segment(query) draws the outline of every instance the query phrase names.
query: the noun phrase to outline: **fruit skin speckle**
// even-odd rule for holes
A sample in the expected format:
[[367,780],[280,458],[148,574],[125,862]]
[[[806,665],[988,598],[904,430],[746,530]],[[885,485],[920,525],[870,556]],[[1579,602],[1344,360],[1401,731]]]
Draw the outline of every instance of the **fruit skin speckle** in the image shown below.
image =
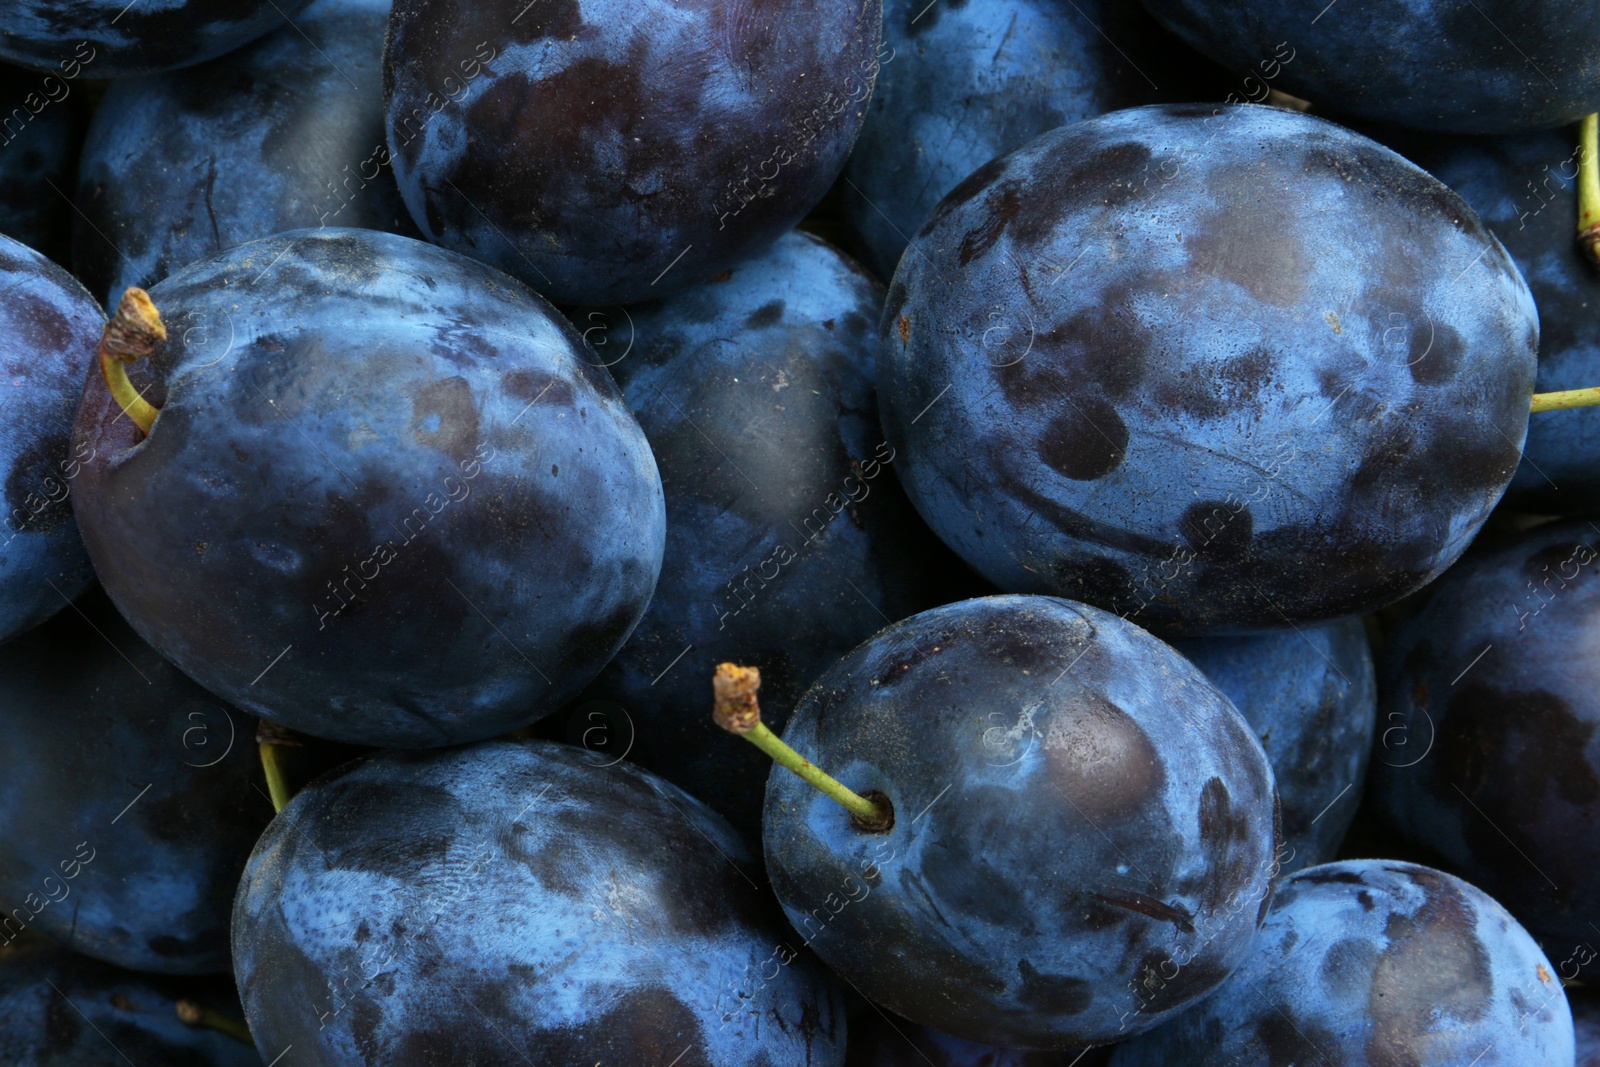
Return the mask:
[[[1511,480],[1527,423],[1539,329],[1530,292],[1507,253],[1454,193],[1385,147],[1320,119],[1272,108],[1173,105],[1116,112],[1052,132],[981,168],[951,192],[912,243],[891,285],[880,335],[879,386],[885,433],[907,461],[898,469],[916,508],[946,542],[1000,588],[1080,598],[1153,626],[1189,633],[1252,631],[1370,611],[1426,584],[1461,554]],[[1344,330],[1327,330],[1322,314],[1337,307]],[[905,339],[890,325],[909,318]]]
[[563,744],[499,741],[433,753],[380,755],[325,777],[300,792],[261,838],[235,900],[234,967],[249,1024],[262,1048],[294,1047],[304,1063],[352,1065],[496,1065],[519,1062],[513,1048],[537,1064],[637,1063],[646,1055],[701,1067],[840,1067],[845,1043],[844,1003],[838,988],[787,929],[760,880],[759,866],[736,832],[697,800],[626,762],[601,767],[594,754]]
[[1218,992],[1184,1015],[1114,1051],[1111,1067],[1170,1067],[1174,1064],[1339,1064],[1348,1067],[1387,1067],[1405,1064],[1472,1064],[1476,1067],[1569,1067],[1574,1057],[1572,1014],[1560,984],[1540,982],[1535,973],[1551,966],[1533,938],[1488,895],[1453,876],[1416,864],[1385,860],[1351,860],[1309,868],[1285,879],[1248,957]]
[[1243,958],[1271,897],[1278,837],[1273,773],[1253,732],[1225,697],[1193,665],[1144,630],[1095,608],[1047,597],[997,596],[947,604],[882,630],[821,677],[793,711],[783,739],[857,792],[879,790],[895,808],[894,827],[884,834],[860,832],[842,809],[788,771],[776,767],[768,781],[763,842],[773,887],[795,929],[841,977],[884,1008],[964,1039],[1003,1047],[1060,1048],[1117,1041],[1172,1016],[1214,988]]

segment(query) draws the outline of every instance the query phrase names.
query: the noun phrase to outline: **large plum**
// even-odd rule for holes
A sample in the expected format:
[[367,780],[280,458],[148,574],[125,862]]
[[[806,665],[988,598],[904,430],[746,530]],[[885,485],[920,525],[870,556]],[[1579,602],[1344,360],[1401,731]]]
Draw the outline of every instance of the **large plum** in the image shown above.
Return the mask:
[[664,504],[648,444],[608,374],[589,363],[583,341],[553,308],[510,278],[464,257],[401,236],[332,227],[262,238],[180,270],[155,287],[151,297],[167,319],[167,340],[134,366],[135,381],[162,410],[143,438],[96,375],[84,389],[75,440],[96,452],[85,461],[74,505],[99,577],[140,635],[207,688],[246,710],[322,738],[383,747],[427,747],[493,736],[555,710],[592,680],[642,616],[658,573],[664,537]]
[[92,78],[118,78],[184,66],[215,57],[290,21],[310,0],[164,0],[160,2],[117,0],[0,0],[0,59],[48,71],[68,62],[80,62]]
[[4,477],[0,526],[0,642],[55,614],[86,589],[94,578],[68,500],[84,461],[92,457],[92,449],[75,448],[69,440],[75,405],[98,346],[105,319],[92,297],[74,278],[36,251],[0,235],[0,349],[0,371],[3,375],[6,431],[0,438],[0,477]]
[[113,83],[99,107],[85,144],[79,174],[74,269],[97,296],[112,306],[129,285],[149,287],[175,269],[248,240],[315,225],[394,230],[409,221],[386,163],[381,86],[381,56],[389,6],[388,0],[316,0],[296,22],[225,58],[181,71]]
[[229,970],[228,927],[232,895],[257,837],[273,815],[256,757],[255,721],[215,699],[140,641],[98,589],[51,622],[0,648],[0,707],[7,744],[0,746],[0,932],[8,942],[26,930],[46,934],[87,955],[138,970],[188,974]]
[[799,221],[831,186],[851,149],[878,71],[880,0],[772,0],[758,4],[715,0],[545,0],[513,7],[484,0],[397,0],[386,51],[385,82],[390,149],[404,201],[426,237],[507,270],[558,304],[632,302],[701,282],[768,244]]
[[966,569],[930,534],[907,503],[890,469],[896,457],[879,429],[873,387],[873,355],[884,290],[854,263],[814,237],[794,232],[720,279],[657,302],[577,316],[601,358],[609,363],[656,453],[667,503],[667,547],[655,598],[636,632],[585,694],[572,720],[579,731],[650,768],[703,799],[741,829],[759,833],[761,800],[771,762],[751,748],[729,748],[711,718],[707,680],[716,664],[729,659],[761,668],[766,719],[775,729],[814,678],[883,625],[961,595]]
[[489,742],[446,752],[380,756],[325,777],[299,793],[263,836],[239,890],[234,923],[236,970],[250,1026],[267,1060],[293,1048],[293,1063],[322,1067],[641,1063],[695,1067],[839,1067],[844,1051],[843,997],[815,961],[793,950],[748,849],[731,827],[686,793],[627,763],[597,769],[581,749],[545,742]]
[[1600,107],[1600,9],[1587,0],[1413,0],[1310,0],[1296,4],[1273,0],[1144,0],[1145,5],[1187,41],[1231,68],[1246,70],[1287,44],[1297,56],[1284,70],[1284,87],[1327,110],[1430,129],[1475,133],[1509,133],[1570,123]]
[[1225,697],[1186,658],[1136,626],[1095,608],[1053,598],[1002,595],[939,607],[881,631],[819,679],[792,713],[784,740],[857,793],[879,793],[895,812],[888,830],[865,830],[842,808],[782,767],[774,767],[766,796],[764,846],[774,889],[799,937],[863,995],[904,1016],[969,1041],[1016,1048],[1061,1048],[1114,1041],[1155,1025],[1210,992],[1242,959],[1270,900],[1276,869],[1276,803],[1269,764],[1251,729]]
[[1390,746],[1374,765],[1373,803],[1410,841],[1430,847],[1463,876],[1486,889],[1557,953],[1595,940],[1600,908],[1600,842],[1592,830],[1600,816],[1600,593],[1600,535],[1587,519],[1540,526],[1468,556],[1430,591],[1425,607],[1399,630],[1386,651],[1382,688],[1383,732],[1408,743]]
[[1190,1011],[1115,1051],[1111,1067],[1275,1067],[1279,1065],[1382,1067],[1417,1065],[1460,1067],[1573,1067],[1573,1023],[1567,1000],[1553,967],[1532,937],[1495,900],[1468,883],[1427,867],[1395,861],[1359,859],[1309,868],[1284,880],[1250,955],[1217,993]]
[[1528,420],[1539,328],[1530,293],[1506,251],[1455,193],[1378,143],[1319,119],[1274,107],[1169,105],[1119,111],[1052,132],[976,171],[945,199],[902,259],[886,303],[878,368],[884,423],[912,502],[947,543],[1004,590],[1073,596],[1153,625],[1194,632],[1247,631],[1370,611],[1424,585],[1461,554],[1511,480]]

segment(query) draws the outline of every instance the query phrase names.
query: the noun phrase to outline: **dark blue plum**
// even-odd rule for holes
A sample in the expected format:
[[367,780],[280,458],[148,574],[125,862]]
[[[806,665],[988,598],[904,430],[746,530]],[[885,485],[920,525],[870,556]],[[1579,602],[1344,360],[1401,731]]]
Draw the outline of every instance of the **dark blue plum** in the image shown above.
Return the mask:
[[0,642],[54,615],[88,587],[93,575],[68,500],[84,462],[92,458],[92,450],[74,446],[69,440],[76,401],[97,351],[105,319],[92,297],[76,280],[36,251],[0,235],[0,338],[0,382],[3,386],[6,432],[0,436],[0,475],[3,479],[4,516],[0,518]]
[[392,163],[407,206],[426,237],[510,272],[558,304],[632,302],[702,282],[776,240],[821,199],[842,169],[863,118],[879,66],[880,0],[688,0],[550,0],[514,7],[485,0],[397,0],[385,52],[385,94]]
[[178,1019],[176,1001],[195,992],[181,984],[123,970],[54,947],[37,945],[0,956],[0,1061],[11,1067],[124,1067],[149,1064],[165,1067],[259,1067],[263,1062],[252,1045],[211,1029],[190,1028]]
[[1231,701],[1255,732],[1271,762],[1282,810],[1284,845],[1279,867],[1286,873],[1333,859],[1360,803],[1373,744],[1377,697],[1374,663],[1364,628],[1358,620],[1345,621],[1253,636],[1174,639],[1173,646],[1191,660]]
[[0,65],[0,233],[42,252],[60,264],[67,262],[71,204],[67,197],[71,189],[73,161],[77,150],[76,123],[67,102],[75,86],[59,73],[46,74]]
[[389,8],[388,0],[317,0],[297,20],[237,53],[192,69],[114,83],[99,107],[85,143],[79,174],[74,252],[75,272],[110,307],[129,285],[149,287],[175,269],[248,240],[314,225],[394,230],[410,224],[387,163],[381,88],[382,47]]
[[929,5],[927,0],[886,0],[884,7],[884,62],[861,133],[846,169],[848,217],[867,247],[869,264],[885,279],[891,275],[906,245],[947,192],[978,167],[1049,130],[1112,110],[1164,100],[1199,98],[1219,80],[1204,59],[1180,43],[1136,5],[1107,0],[973,0]]
[[7,744],[0,746],[0,935],[8,943],[25,930],[45,934],[87,955],[136,970],[183,974],[227,971],[229,964],[228,927],[232,895],[255,841],[273,815],[256,754],[254,720],[209,695],[139,639],[97,590],[49,623],[0,648],[0,717]]
[[308,4],[307,0],[147,0],[0,0],[0,59],[41,70],[55,70],[70,62],[81,64],[86,75],[96,79],[125,77],[188,65],[218,56],[281,26]]
[[666,493],[668,534],[662,574],[649,610],[628,643],[585,694],[572,720],[595,742],[607,731],[607,750],[627,755],[708,802],[740,828],[757,834],[770,760],[746,745],[731,750],[711,718],[707,681],[717,663],[730,660],[760,668],[765,718],[775,729],[814,679],[884,624],[962,595],[966,569],[931,535],[905,500],[891,469],[896,455],[881,437],[873,389],[873,358],[884,290],[851,261],[815,237],[794,232],[719,280],[649,304],[578,313],[575,320],[613,371],[653,447]]
[[1288,45],[1292,56],[1282,67],[1283,88],[1325,110],[1428,129],[1470,133],[1509,133],[1570,123],[1600,108],[1600,9],[1587,0],[1429,0],[1338,0],[1286,4],[1278,0],[1144,0],[1145,6],[1185,40],[1230,68],[1246,70]]
[[886,1014],[870,1010],[851,1022],[849,1050],[845,1067],[1100,1067],[1104,1060],[1100,1055],[1081,1055],[1076,1051],[1035,1051],[1008,1049],[966,1041],[902,1019],[892,1019]]
[[[1588,387],[1600,382],[1600,314],[1596,314],[1600,277],[1573,239],[1577,211],[1576,176],[1578,157],[1574,138],[1555,132],[1496,138],[1478,138],[1391,134],[1384,130],[1383,139],[1460,194],[1501,239],[1527,281],[1538,308],[1540,335],[1536,389],[1541,392]],[[1509,506],[1540,514],[1579,514],[1600,509],[1600,411],[1586,408],[1542,413],[1530,420],[1523,460],[1506,494]]]
[[1270,767],[1258,741],[1232,705],[1192,664],[1144,630],[1098,609],[1050,597],[980,598],[934,609],[881,631],[820,678],[793,711],[786,742],[858,793],[878,792],[893,806],[893,826],[886,832],[863,831],[843,809],[783,768],[774,767],[766,796],[764,842],[768,872],[790,922],[816,953],[864,996],[903,1016],[968,1040],[1006,1047],[1056,1049],[1118,1040],[1156,1024],[1215,988],[1243,957],[1272,895],[1277,814]]
[[1251,953],[1216,994],[1170,1022],[1116,1050],[1111,1067],[1279,1067],[1285,1065],[1361,1067],[1573,1067],[1573,1022],[1566,998],[1553,967],[1532,937],[1492,898],[1466,882],[1424,866],[1388,860],[1354,860],[1312,867],[1285,879]]
[[1539,328],[1531,296],[1510,257],[1456,194],[1388,149],[1331,123],[1275,107],[1169,105],[1116,112],[1052,132],[976,171],[946,198],[902,259],[887,299],[877,371],[884,424],[912,503],[949,545],[1003,590],[1071,596],[1176,632],[1240,632],[1372,611],[1428,583],[1463,551],[1511,480],[1528,420]]
[[1587,519],[1543,525],[1472,554],[1436,584],[1421,611],[1398,630],[1385,652],[1378,756],[1371,802],[1408,840],[1429,847],[1462,876],[1483,887],[1557,952],[1597,939],[1591,923],[1600,921],[1600,846],[1593,829],[1600,820],[1600,665],[1590,651],[1600,638],[1600,534]]
[[96,377],[86,385],[75,440],[96,453],[85,462],[74,506],[99,578],[140,635],[208,689],[251,712],[321,738],[387,747],[428,747],[494,736],[555,710],[582,689],[621,645],[645,609],[659,569],[666,522],[659,478],[646,440],[606,371],[585,361],[588,351],[565,318],[515,281],[467,258],[400,236],[331,227],[256,240],[178,271],[151,291],[170,338],[133,369],[162,412],[143,439]]
[[241,884],[233,918],[236,973],[251,1029],[266,1059],[291,1048],[298,1065],[677,1063],[677,1067],[839,1067],[846,1041],[842,997],[820,967],[795,949],[759,879],[759,868],[735,830],[692,797],[628,763],[596,768],[582,749],[544,742],[492,742],[440,753],[380,756],[325,777],[298,794],[263,837]]

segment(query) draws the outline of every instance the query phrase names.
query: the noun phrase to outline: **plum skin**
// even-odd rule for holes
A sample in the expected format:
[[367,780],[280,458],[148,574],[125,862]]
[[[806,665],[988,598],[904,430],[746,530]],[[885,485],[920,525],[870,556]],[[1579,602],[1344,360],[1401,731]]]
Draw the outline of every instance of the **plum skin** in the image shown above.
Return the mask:
[[1593,918],[1600,910],[1600,854],[1592,829],[1600,815],[1600,708],[1594,659],[1586,653],[1600,632],[1600,539],[1589,520],[1570,520],[1534,528],[1508,540],[1476,549],[1433,588],[1420,612],[1401,627],[1384,653],[1380,739],[1390,742],[1375,762],[1371,804],[1409,840],[1428,847],[1456,872],[1482,886],[1557,952],[1594,941]]
[[92,584],[93,574],[68,501],[76,486],[76,478],[92,450],[77,447],[69,440],[76,397],[95,357],[105,320],[99,308],[81,284],[41,254],[9,238],[0,235],[0,333],[9,340],[0,350],[0,371],[6,384],[6,433],[0,436],[0,477],[4,477],[0,523],[0,642],[14,636],[55,614]]
[[1457,195],[1385,147],[1327,122],[1274,108],[1173,105],[1119,111],[1052,132],[975,172],[946,198],[901,259],[880,326],[879,387],[885,433],[906,459],[897,468],[916,508],[946,542],[1001,589],[1074,597],[1177,633],[1246,632],[1370,611],[1424,585],[1461,554],[1511,480],[1527,424],[1539,328],[1530,293],[1509,256]]
[[820,200],[845,164],[878,71],[880,0],[773,0],[759,4],[713,0],[543,0],[512,17],[488,0],[397,0],[386,49],[385,86],[390,148],[400,190],[418,227],[428,238],[512,273],[557,304],[633,302],[699,283],[770,244]]
[[289,230],[321,225],[393,230],[410,223],[385,161],[381,76],[382,45],[389,8],[387,0],[317,0],[291,25],[215,62],[157,76],[113,82],[96,111],[80,161],[73,257],[76,274],[110,308],[128,286],[150,287],[174,269],[246,241]]
[[262,238],[182,269],[151,290],[167,317],[168,341],[133,368],[136,387],[149,387],[162,414],[142,441],[96,378],[86,384],[75,436],[99,449],[84,467],[74,505],[102,582],[139,634],[208,688],[241,708],[318,737],[385,747],[428,747],[494,736],[555,710],[594,677],[642,615],[659,570],[665,527],[660,482],[647,443],[608,375],[587,362],[581,338],[547,303],[493,269],[417,241],[371,231],[325,228]]
[[764,848],[772,885],[799,937],[864,996],[908,1018],[970,1041],[1015,1048],[1059,1048],[1121,1040],[1168,1017],[1214,988],[1242,958],[1271,898],[1279,831],[1270,766],[1256,738],[1228,700],[1187,660],[1140,628],[1087,605],[1045,597],[998,596],[945,605],[880,631],[813,684],[791,716],[784,740],[858,793],[881,792],[896,812],[891,830],[865,833],[840,806],[783,768],[774,767],[766,796]]
[[1351,860],[1308,868],[1285,879],[1249,957],[1217,993],[1187,1013],[1115,1050],[1111,1067],[1168,1067],[1173,1064],[1337,1063],[1363,1067],[1396,1064],[1472,1064],[1476,1067],[1573,1067],[1572,1014],[1553,966],[1533,938],[1490,896],[1451,875],[1416,864],[1381,860]]
[[[582,697],[603,703],[613,749],[700,797],[737,827],[756,836],[770,760],[752,748],[730,745],[707,713],[707,681],[717,663],[730,660],[761,669],[763,718],[777,731],[808,684],[883,624],[957,597],[969,572],[923,526],[899,489],[876,416],[872,366],[884,289],[852,261],[815,237],[794,232],[731,271],[730,276],[658,301],[575,315],[639,419],[661,470],[667,508],[667,548],[652,604],[629,640]],[[578,726],[587,731],[595,709],[579,703]]]
[[291,1044],[306,1064],[433,1064],[517,1062],[506,1051],[514,1047],[536,1063],[639,1062],[641,1055],[698,1067],[839,1067],[845,1037],[842,998],[831,979],[807,956],[782,948],[788,939],[748,850],[733,829],[686,793],[627,763],[595,766],[593,754],[564,744],[493,742],[434,753],[380,755],[326,776],[299,793],[260,840],[235,902],[235,969],[251,1029],[268,1058]]
[[1171,645],[1193,662],[1230,700],[1256,733],[1271,763],[1281,806],[1285,847],[1280,865],[1283,874],[1332,860],[1359,807],[1372,753],[1377,714],[1377,685],[1373,658],[1362,622],[1344,620],[1320,626],[1238,637],[1174,638]]
[[140,640],[97,589],[58,617],[0,648],[0,706],[4,706],[8,742],[0,752],[0,901],[6,907],[0,935],[7,943],[24,930],[45,934],[86,955],[125,967],[168,974],[199,974],[229,970],[228,924],[233,893],[255,840],[273,815],[261,788],[253,719],[215,699]]
[[218,56],[283,24],[308,4],[310,0],[179,0],[175,3],[133,5],[123,0],[0,0],[0,59],[42,70],[52,70],[75,54],[93,78],[120,78],[183,66]]

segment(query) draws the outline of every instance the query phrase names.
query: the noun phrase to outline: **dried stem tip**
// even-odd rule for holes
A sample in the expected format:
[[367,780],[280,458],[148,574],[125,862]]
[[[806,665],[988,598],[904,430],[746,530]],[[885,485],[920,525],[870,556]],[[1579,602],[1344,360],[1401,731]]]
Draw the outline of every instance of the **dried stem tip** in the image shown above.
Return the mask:
[[131,363],[148,356],[157,344],[167,339],[167,333],[158,311],[145,290],[131,286],[125,292],[115,313],[106,325],[102,340],[102,354],[120,363]]
[[304,747],[303,743],[294,732],[281,725],[266,719],[259,719],[256,737],[258,744],[265,744],[289,747]]
[[204,1018],[204,1009],[197,1002],[187,999],[180,999],[175,1005],[178,1018],[188,1026],[199,1026]]
[[760,685],[760,673],[757,668],[741,666],[725,662],[717,666],[713,679],[714,699],[714,719],[719,726],[731,733],[745,736],[760,723],[760,712],[757,695]]

